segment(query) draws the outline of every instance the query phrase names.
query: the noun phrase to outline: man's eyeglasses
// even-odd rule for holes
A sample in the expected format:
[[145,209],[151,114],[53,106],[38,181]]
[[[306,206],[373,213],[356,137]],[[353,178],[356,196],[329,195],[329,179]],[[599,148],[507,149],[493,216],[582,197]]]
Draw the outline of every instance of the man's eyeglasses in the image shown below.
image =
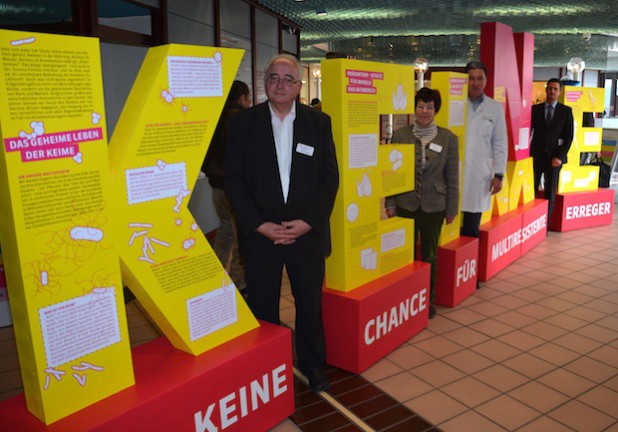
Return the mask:
[[272,75],[271,75],[266,78],[266,82],[271,85],[276,85],[280,84],[278,83],[282,81],[285,86],[290,87],[300,82],[300,80],[296,80],[290,76],[281,77],[275,74],[274,74]]

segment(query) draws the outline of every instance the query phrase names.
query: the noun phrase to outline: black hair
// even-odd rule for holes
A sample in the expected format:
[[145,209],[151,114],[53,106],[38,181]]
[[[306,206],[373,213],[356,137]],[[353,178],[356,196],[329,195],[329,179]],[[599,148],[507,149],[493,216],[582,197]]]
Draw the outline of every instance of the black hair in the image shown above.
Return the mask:
[[439,91],[435,90],[425,87],[423,87],[416,93],[415,98],[415,107],[418,105],[419,101],[427,102],[434,102],[435,113],[437,114],[439,112],[441,105],[441,96]]
[[549,86],[550,83],[554,83],[554,82],[559,84],[560,89],[562,89],[562,82],[557,78],[552,78],[547,81],[546,86]]
[[479,69],[483,70],[484,73],[487,78],[488,73],[487,72],[487,68],[485,64],[479,61],[472,61],[468,63],[467,63],[465,67],[465,73],[467,73],[471,70],[475,69]]
[[229,105],[233,103],[238,103],[239,99],[244,95],[250,96],[250,92],[249,88],[247,84],[241,81],[235,80],[232,85],[226,101],[226,105]]

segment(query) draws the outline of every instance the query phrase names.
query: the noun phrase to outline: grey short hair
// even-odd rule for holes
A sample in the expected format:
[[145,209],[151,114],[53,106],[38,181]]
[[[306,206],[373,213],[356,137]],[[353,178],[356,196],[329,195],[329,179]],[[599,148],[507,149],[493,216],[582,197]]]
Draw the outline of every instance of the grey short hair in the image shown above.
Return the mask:
[[297,58],[291,55],[287,54],[279,54],[271,59],[264,71],[265,75],[264,79],[268,79],[270,69],[273,64],[278,61],[286,61],[290,62],[297,67],[298,71],[298,79],[302,79],[303,74],[302,67],[299,62]]

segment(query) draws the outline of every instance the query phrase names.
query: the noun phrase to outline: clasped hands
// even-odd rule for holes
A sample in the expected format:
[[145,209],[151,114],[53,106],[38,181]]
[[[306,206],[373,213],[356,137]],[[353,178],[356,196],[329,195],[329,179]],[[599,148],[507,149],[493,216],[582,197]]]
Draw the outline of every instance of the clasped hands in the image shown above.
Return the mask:
[[280,224],[272,222],[265,222],[258,227],[256,231],[273,241],[274,245],[288,245],[293,243],[301,236],[311,230],[311,227],[308,223],[301,219],[298,219],[290,221],[285,221]]

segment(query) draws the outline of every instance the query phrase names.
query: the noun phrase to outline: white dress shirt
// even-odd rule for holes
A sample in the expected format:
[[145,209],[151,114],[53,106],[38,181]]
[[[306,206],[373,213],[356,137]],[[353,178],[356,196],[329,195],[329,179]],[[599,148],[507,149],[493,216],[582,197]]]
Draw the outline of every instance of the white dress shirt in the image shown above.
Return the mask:
[[275,143],[278,166],[284,201],[287,202],[289,189],[293,141],[293,125],[296,115],[296,107],[294,103],[291,110],[282,121],[277,114],[276,115],[269,102],[269,107],[271,115],[271,121]]

